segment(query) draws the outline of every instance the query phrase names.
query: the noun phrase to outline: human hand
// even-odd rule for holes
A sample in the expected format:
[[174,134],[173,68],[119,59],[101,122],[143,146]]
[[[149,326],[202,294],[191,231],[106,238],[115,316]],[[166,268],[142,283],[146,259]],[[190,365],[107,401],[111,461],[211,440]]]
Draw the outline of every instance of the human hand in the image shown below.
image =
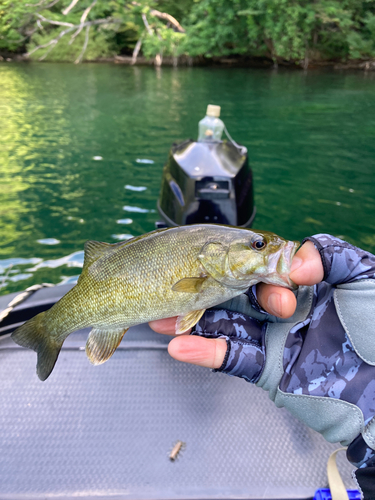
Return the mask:
[[[227,342],[223,339],[208,339],[204,337],[185,335],[178,335],[169,344],[168,350],[170,355],[177,360],[211,368],[218,369],[222,365],[227,349]],[[297,285],[313,285],[322,281],[324,272],[322,262],[318,251],[310,240],[303,244],[294,257],[292,263],[290,277]],[[275,316],[282,318],[289,318],[294,314],[297,304],[296,298],[293,292],[286,288],[269,284],[259,283],[257,287],[257,300],[262,309]],[[176,317],[149,322],[151,328],[155,331],[162,334],[175,335]],[[184,333],[190,335],[191,329]]]
[[[172,340],[169,346],[169,353],[177,359],[207,367],[243,378],[267,390],[277,406],[284,406],[295,416],[320,433],[329,441],[350,445],[348,449],[348,459],[357,465],[375,466],[375,337],[374,333],[375,311],[375,256],[330,235],[316,235],[304,244],[294,258],[290,278],[299,285],[296,296],[287,289],[261,284],[257,286],[257,301],[250,291],[223,305],[223,309],[209,309],[195,327],[192,336],[181,336]],[[173,334],[175,326],[175,318],[151,323],[152,328],[162,333]]]

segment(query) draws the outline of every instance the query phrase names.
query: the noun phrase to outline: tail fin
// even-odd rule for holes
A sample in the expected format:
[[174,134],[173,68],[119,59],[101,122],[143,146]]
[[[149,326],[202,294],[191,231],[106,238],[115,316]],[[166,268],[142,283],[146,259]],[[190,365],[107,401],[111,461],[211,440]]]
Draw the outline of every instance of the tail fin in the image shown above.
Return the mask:
[[33,318],[29,320],[13,332],[11,336],[14,341],[21,346],[31,349],[37,352],[38,357],[37,364],[37,376],[43,381],[47,379],[51,373],[57,360],[63,341],[59,342],[49,334],[43,323],[44,311]]

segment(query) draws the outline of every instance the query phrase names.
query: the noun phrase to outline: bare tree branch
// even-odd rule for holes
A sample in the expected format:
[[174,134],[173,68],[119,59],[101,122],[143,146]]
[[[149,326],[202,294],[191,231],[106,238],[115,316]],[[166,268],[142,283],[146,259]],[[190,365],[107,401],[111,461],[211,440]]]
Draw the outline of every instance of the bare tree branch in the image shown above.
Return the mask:
[[162,64],[162,54],[160,53],[156,55],[155,58],[154,62],[155,66],[160,67]]
[[[142,13],[142,18],[147,31],[150,36],[154,36],[154,32],[152,30],[147,20],[146,14]],[[154,61],[155,66],[160,67],[162,63],[162,53],[160,53],[156,55]],[[156,33],[160,41],[161,38],[159,34],[156,29]]]
[[154,16],[160,19],[167,20],[173,26],[175,27],[178,32],[185,33],[185,30],[174,17],[167,13],[164,13],[154,9],[150,9],[150,15]]
[[31,50],[30,52],[26,53],[26,57],[28,57],[38,50],[41,49],[49,47],[51,45],[55,46],[62,37],[66,34],[74,29],[74,27],[70,27],[72,28],[66,28],[68,29],[62,31],[56,38],[49,41],[48,43],[40,45]]
[[154,35],[153,34],[153,33],[148,22],[146,15],[143,12],[142,14],[142,18],[147,31],[150,36]]
[[90,11],[95,4],[96,4],[97,0],[93,0],[93,1],[90,6],[86,8],[81,17],[80,22],[80,23],[84,23]]
[[[65,23],[70,26],[66,29],[60,32],[58,36],[47,43],[38,46],[29,52],[24,55],[28,57],[35,52],[40,49],[46,48],[52,46],[50,45],[56,46],[60,39],[68,33],[79,28],[81,25],[69,25],[69,23]],[[116,24],[122,22],[119,20],[108,18],[104,18],[106,19],[102,19],[86,22],[82,24],[82,27],[103,24]],[[45,19],[45,21],[49,21]],[[50,23],[53,24],[55,23]]]
[[83,47],[81,52],[79,56],[74,62],[76,64],[80,63],[85,52],[86,51],[89,39],[89,37],[90,25],[87,25],[86,28],[85,39]]
[[[117,24],[122,22],[113,18],[99,19],[92,21],[86,21],[90,12],[97,2],[97,0],[93,0],[89,6],[83,11],[79,24],[76,24],[48,19],[36,12],[38,27],[31,34],[38,29],[43,29],[41,22],[53,25],[67,27],[58,34],[55,38],[44,44],[36,46],[29,52],[25,55],[28,57],[38,50],[47,48],[48,49],[39,60],[43,60],[64,36],[69,33],[74,32],[69,42],[70,45],[81,32],[86,27],[84,44],[82,50],[75,63],[80,63],[87,48],[89,40],[90,27],[94,25],[103,24]],[[150,9],[149,14],[162,20],[167,21],[167,26],[181,33],[185,33],[185,30],[174,17],[167,13],[159,11],[155,9]],[[144,25],[149,36],[157,36],[161,41],[161,37],[157,28],[152,29],[144,12],[141,15]],[[47,5],[44,4],[49,0],[40,0],[37,4],[27,4],[36,7],[41,7],[38,11],[50,8],[61,0],[53,0]],[[136,62],[143,40],[143,35],[137,42],[132,55],[132,65]],[[61,12],[66,15],[76,6],[79,0],[72,0],[68,7]],[[154,62],[156,66],[162,65],[162,53],[156,55]],[[138,2],[132,0],[131,4],[135,6],[142,7]]]
[[35,4],[25,4],[26,7],[37,7],[42,6],[42,9],[38,9],[41,10],[48,9],[50,8],[59,2],[61,0],[53,0],[50,4],[46,5],[43,4],[48,0],[41,0],[41,1]]
[[65,15],[67,15],[69,13],[78,2],[80,0],[72,0],[71,4],[61,12]]
[[78,29],[72,36],[69,42],[69,44],[72,44],[74,40],[79,34],[82,30],[82,26],[86,19],[90,11],[95,4],[96,4],[97,0],[93,0],[93,1],[90,6],[86,8],[81,17],[80,21],[81,25]]
[[43,21],[53,25],[58,25],[63,26],[74,27],[75,25],[71,23],[63,22],[58,21],[50,20],[41,15],[42,14],[37,13],[36,16]]
[[53,49],[57,43],[57,41],[55,44],[51,44],[50,48],[46,51],[44,55],[39,58],[38,61],[40,61],[44,60],[47,56]]
[[[185,30],[180,24],[174,17],[167,13],[164,13],[154,9],[150,9],[149,14],[160,19],[162,19],[168,21],[178,32],[185,33]],[[135,1],[132,1],[132,5],[140,7],[142,5]]]
[[135,64],[140,50],[142,45],[143,40],[142,37],[137,41],[137,42],[133,51],[131,63],[133,65]]
[[26,7],[37,7],[42,5],[48,0],[42,0],[37,3],[35,4],[25,4]]
[[60,1],[61,0],[53,0],[51,3],[43,7],[44,8],[39,10],[41,10],[48,9],[52,7]]

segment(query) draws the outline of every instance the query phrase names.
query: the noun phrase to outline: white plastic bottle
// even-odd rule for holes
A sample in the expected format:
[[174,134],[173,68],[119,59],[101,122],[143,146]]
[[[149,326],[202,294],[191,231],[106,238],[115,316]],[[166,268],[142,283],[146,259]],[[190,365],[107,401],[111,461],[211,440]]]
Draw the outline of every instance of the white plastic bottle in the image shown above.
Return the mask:
[[199,131],[198,142],[214,142],[221,141],[222,134],[224,129],[224,125],[223,121],[219,118],[221,109],[221,107],[219,106],[209,104],[207,107],[206,115],[199,123]]

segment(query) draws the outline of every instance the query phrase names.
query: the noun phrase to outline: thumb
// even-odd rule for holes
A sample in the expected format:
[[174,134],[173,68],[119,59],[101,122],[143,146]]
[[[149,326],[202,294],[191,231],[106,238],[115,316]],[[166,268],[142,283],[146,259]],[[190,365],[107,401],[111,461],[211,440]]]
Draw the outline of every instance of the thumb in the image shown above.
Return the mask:
[[292,262],[290,276],[291,280],[295,282],[298,285],[313,285],[322,281],[324,274],[323,264],[319,252],[311,241],[308,241],[303,244],[294,257]]

